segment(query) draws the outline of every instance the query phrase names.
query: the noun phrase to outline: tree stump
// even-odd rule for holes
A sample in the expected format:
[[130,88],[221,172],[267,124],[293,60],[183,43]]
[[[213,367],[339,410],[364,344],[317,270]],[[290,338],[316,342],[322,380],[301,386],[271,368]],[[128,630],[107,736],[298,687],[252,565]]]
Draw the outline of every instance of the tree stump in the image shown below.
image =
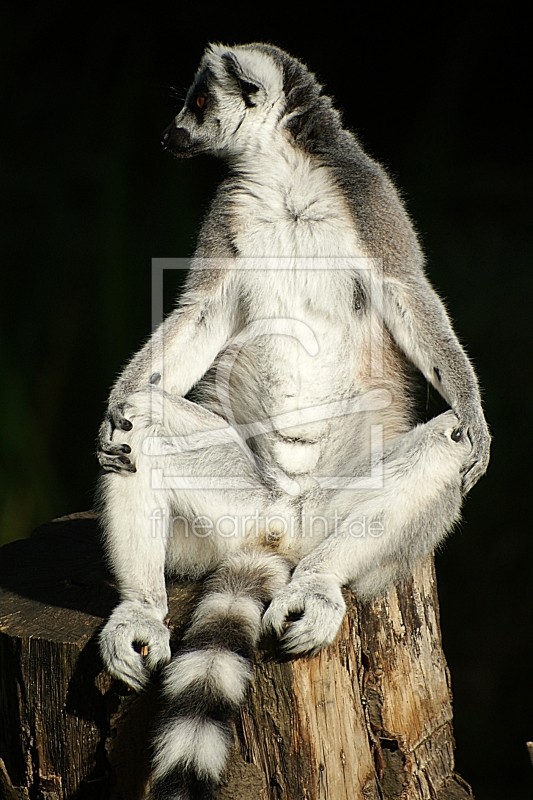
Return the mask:
[[[454,772],[451,698],[448,673],[441,644],[433,563],[430,558],[416,569],[413,578],[374,603],[361,607],[347,591],[348,611],[338,641],[314,658],[284,659],[268,641],[255,660],[256,679],[247,703],[235,725],[235,748],[220,791],[221,800],[462,800],[473,797],[468,785]],[[149,740],[158,704],[157,682],[139,696],[105,674],[99,657],[95,636],[118,600],[112,579],[104,564],[95,515],[87,511],[39,527],[29,540],[10,543],[0,553],[0,798],[15,800],[143,800],[149,789]],[[183,583],[169,585],[169,609],[176,644],[202,586]]]

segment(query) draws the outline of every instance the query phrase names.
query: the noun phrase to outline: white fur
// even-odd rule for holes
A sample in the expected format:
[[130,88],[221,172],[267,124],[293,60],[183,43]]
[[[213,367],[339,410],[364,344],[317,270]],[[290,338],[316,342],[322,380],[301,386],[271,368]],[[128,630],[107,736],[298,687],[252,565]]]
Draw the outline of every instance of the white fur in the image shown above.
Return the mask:
[[255,628],[259,628],[261,618],[262,610],[259,604],[248,597],[243,597],[225,592],[213,592],[208,594],[203,598],[194,614],[193,619],[208,621],[211,617],[214,621],[221,619],[228,615],[235,617],[239,617],[248,622]]
[[197,651],[179,654],[166,669],[165,674],[164,692],[166,697],[169,701],[187,691],[188,687],[201,678],[208,682],[211,690],[235,704],[241,704],[248,684],[252,678],[252,671],[247,660],[235,653],[218,649],[206,649]]
[[[350,583],[361,598],[370,598],[385,590],[391,582],[406,575],[416,559],[423,557],[439,543],[443,530],[449,529],[458,519],[461,499],[457,477],[471,448],[469,441],[452,442],[449,437],[459,421],[451,411],[399,438],[392,452],[385,455],[385,478],[382,490],[361,492],[354,508],[352,493],[339,491],[329,496],[330,512],[334,506],[342,521],[337,531],[319,543],[300,561],[289,584],[277,593],[264,616],[263,625],[282,635],[285,647],[290,652],[316,652],[335,638],[344,614],[344,604],[338,588]],[[451,496],[444,507],[434,506],[444,516],[436,530],[436,537],[426,530],[419,531],[416,541],[406,541],[408,525],[420,516],[422,523],[424,512],[432,508],[444,493]],[[303,612],[303,616],[284,633],[284,624],[288,615]],[[432,434],[433,441],[427,442],[428,434]],[[322,510],[328,516],[327,504]],[[364,535],[361,526],[363,519],[365,524]],[[404,542],[403,550],[397,545]]]
[[[266,630],[271,629],[281,638],[286,652],[293,653],[307,652],[313,655],[334,640],[344,617],[346,607],[342,595],[337,575],[321,574],[307,575],[291,582],[275,596],[265,614],[263,622]],[[295,613],[302,617],[286,628],[287,615]]]
[[[142,605],[135,601],[123,600],[115,609],[102,631],[99,638],[101,652],[105,662],[113,676],[126,681],[129,685],[138,690],[142,689],[147,685],[149,672],[165,664],[170,660],[169,631],[163,622],[158,611],[149,605]],[[148,654],[145,660],[132,646],[133,642],[148,646]]]
[[225,765],[227,754],[227,741],[224,733],[216,722],[202,720],[195,718],[182,718],[174,721],[160,733],[156,740],[156,755],[154,761],[154,778],[156,779],[164,775],[178,764],[194,769],[200,778],[217,781]]
[[[105,536],[122,600],[100,634],[101,651],[110,672],[138,690],[170,656],[164,570],[197,579],[214,570],[211,587],[195,609],[182,653],[165,667],[163,695],[171,710],[155,742],[154,797],[167,797],[175,768],[183,779],[218,781],[227,760],[229,708],[242,703],[252,673],[248,660],[232,651],[230,618],[247,646],[257,645],[265,601],[264,627],[275,632],[288,653],[314,653],[334,641],[346,612],[341,587],[349,584],[363,600],[383,592],[437,546],[459,517],[464,470],[467,489],[487,467],[489,435],[482,415],[476,377],[454,334],[444,308],[423,274],[422,258],[404,210],[384,173],[355,146],[306,74],[298,73],[310,93],[331,140],[306,149],[288,128],[298,118],[276,56],[257,46],[228,48],[216,44],[207,49],[183,109],[166,131],[177,155],[202,151],[223,155],[230,163],[230,177],[220,190],[201,233],[198,251],[179,305],[127,367],[113,389],[99,439],[101,464],[111,471],[100,482]],[[432,382],[454,410],[411,430],[409,388],[400,351]],[[208,698],[222,700],[218,712],[225,723],[210,720]],[[148,657],[142,659],[134,643],[148,644]],[[200,114],[197,93],[207,96]],[[195,402],[184,398],[195,387]],[[289,581],[289,564],[297,566]]]
[[[459,419],[449,414],[409,432],[408,392],[397,345],[457,408],[468,395],[473,407],[480,402],[474,375],[454,336],[445,311],[416,263],[393,273],[366,250],[352,210],[330,168],[295,144],[285,127],[282,75],[274,59],[257,49],[214,46],[204,55],[199,74],[209,66],[218,118],[209,131],[192,121],[187,107],[175,118],[175,128],[188,125],[199,142],[209,139],[211,150],[228,157],[234,176],[231,192],[224,196],[224,216],[237,257],[227,246],[220,215],[204,229],[204,243],[179,307],[159,329],[117,383],[109,402],[112,413],[123,403],[133,430],[113,433],[113,442],[130,444],[137,474],[104,476],[102,487],[108,546],[123,598],[154,607],[161,618],[165,611],[164,568],[196,578],[217,566],[228,553],[273,544],[270,535],[278,524],[277,550],[301,565],[268,614],[276,631],[291,604],[304,602],[304,619],[293,625],[292,649],[317,649],[333,637],[342,618],[338,587],[351,582],[365,597],[380,590],[439,542],[459,515],[461,471],[472,456],[468,439],[455,443],[450,436]],[[197,517],[213,522],[223,517],[237,520],[235,534],[197,535],[188,526]],[[338,515],[339,535],[307,535],[305,517]],[[224,55],[231,57],[247,82],[255,83],[254,104],[245,105],[237,83],[226,70]],[[382,490],[340,488],[356,476],[364,478],[377,463],[385,478]],[[359,515],[385,527],[383,536],[357,539],[346,533]],[[443,522],[431,535],[416,537],[412,529],[441,502]],[[222,594],[201,603],[198,614],[219,613],[242,602]],[[332,593],[325,605],[307,583],[309,575],[322,575]],[[123,653],[118,661],[107,649],[111,667],[129,681],[133,667]],[[376,426],[382,426],[386,452],[380,462],[371,451]],[[150,515],[157,509],[162,511],[161,534],[152,536]],[[197,404],[183,398],[196,383],[200,395]],[[365,300],[355,309],[354,291],[358,286]],[[156,386],[148,386],[153,372],[161,376]],[[436,358],[446,375],[435,377]],[[207,274],[203,270],[210,253],[214,257]],[[243,616],[254,604],[243,600]],[[377,182],[387,180],[378,172],[372,173]],[[470,418],[481,429],[476,411]],[[269,516],[279,521],[269,529]]]
[[[231,49],[238,57],[239,62],[248,78],[257,82],[267,91],[270,102],[281,99],[282,95],[282,82],[280,72],[271,58],[263,54],[258,57],[257,53],[241,47],[236,47]],[[209,64],[214,67],[222,83],[228,80],[220,61],[216,59],[209,58]],[[215,44],[210,46],[210,53],[220,57],[230,49],[224,46]]]

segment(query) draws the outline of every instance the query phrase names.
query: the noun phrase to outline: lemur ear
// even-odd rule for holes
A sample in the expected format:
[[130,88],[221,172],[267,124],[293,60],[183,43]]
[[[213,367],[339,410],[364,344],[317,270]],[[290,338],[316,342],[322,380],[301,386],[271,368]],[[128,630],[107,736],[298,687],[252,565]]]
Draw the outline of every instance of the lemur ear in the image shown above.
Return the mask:
[[235,82],[240,92],[247,107],[253,107],[257,104],[252,101],[250,96],[256,94],[262,88],[257,84],[247,79],[243,72],[242,68],[237,59],[233,53],[228,52],[222,55],[227,75]]
[[248,94],[254,94],[258,92],[260,88],[258,85],[244,79],[238,79],[239,85],[242,91]]

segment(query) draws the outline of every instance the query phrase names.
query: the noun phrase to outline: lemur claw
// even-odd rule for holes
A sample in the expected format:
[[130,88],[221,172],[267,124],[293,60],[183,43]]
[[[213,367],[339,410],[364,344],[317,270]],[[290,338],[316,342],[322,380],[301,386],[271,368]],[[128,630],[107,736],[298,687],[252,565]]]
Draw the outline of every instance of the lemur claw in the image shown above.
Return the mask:
[[115,430],[128,431],[133,428],[133,424],[124,415],[124,404],[118,404],[109,408],[101,427],[97,443],[97,454],[101,467],[106,471],[121,473],[135,473],[136,469],[130,458],[125,455],[131,453],[131,448],[128,444],[112,442]]

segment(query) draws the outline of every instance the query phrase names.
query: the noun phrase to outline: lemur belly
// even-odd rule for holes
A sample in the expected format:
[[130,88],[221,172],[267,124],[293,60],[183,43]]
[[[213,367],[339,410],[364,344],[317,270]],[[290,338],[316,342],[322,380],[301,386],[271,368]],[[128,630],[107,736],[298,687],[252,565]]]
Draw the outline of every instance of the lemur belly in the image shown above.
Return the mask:
[[231,416],[239,423],[259,424],[258,434],[249,439],[261,456],[294,475],[315,470],[331,437],[332,427],[346,426],[346,418],[332,416],[330,403],[359,394],[371,386],[369,373],[370,315],[367,309],[355,310],[355,274],[359,271],[364,283],[363,255],[352,219],[326,168],[315,166],[309,158],[291,149],[274,160],[272,172],[258,181],[248,178],[233,198],[234,241],[240,255],[238,266],[241,270],[245,331],[239,337],[244,341],[232,365],[230,379]]

